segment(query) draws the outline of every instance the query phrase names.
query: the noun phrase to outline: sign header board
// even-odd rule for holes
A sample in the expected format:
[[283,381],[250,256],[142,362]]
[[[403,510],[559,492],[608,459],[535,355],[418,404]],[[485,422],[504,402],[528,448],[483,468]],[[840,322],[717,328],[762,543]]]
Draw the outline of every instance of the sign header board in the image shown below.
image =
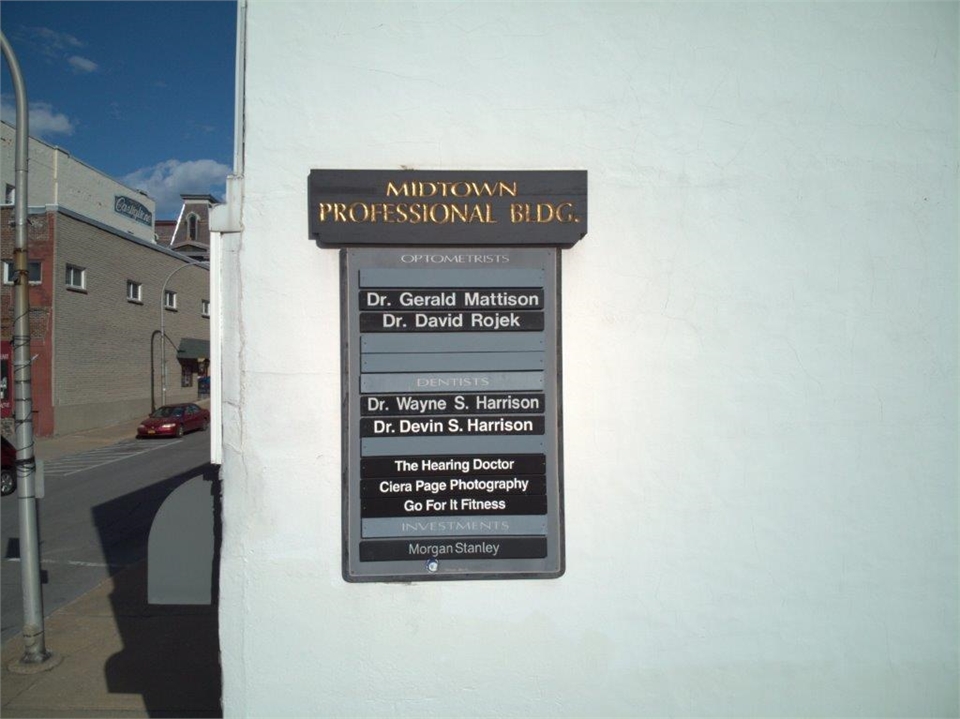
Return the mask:
[[419,246],[538,246],[571,247],[587,233],[587,171],[491,171],[311,170],[308,180],[309,233],[323,247],[410,245],[413,234]]

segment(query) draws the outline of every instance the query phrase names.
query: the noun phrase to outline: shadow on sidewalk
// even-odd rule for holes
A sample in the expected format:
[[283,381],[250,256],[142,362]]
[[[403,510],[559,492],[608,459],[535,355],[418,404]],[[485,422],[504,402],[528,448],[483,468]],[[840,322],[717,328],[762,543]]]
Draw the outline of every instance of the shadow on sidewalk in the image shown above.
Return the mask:
[[220,484],[216,467],[206,464],[139,491],[122,496],[92,508],[94,522],[100,534],[107,563],[122,564],[131,542],[145,547],[148,538],[124,536],[122,528],[134,514],[148,513],[150,518],[144,525],[148,528],[166,498],[180,486],[195,478],[201,478],[210,487],[214,515],[212,583],[213,601],[208,605],[152,605],[148,603],[148,570],[147,561],[114,576],[114,588],[109,598],[123,649],[110,656],[104,667],[107,689],[110,694],[140,694],[149,717],[222,717],[217,602],[220,538]]

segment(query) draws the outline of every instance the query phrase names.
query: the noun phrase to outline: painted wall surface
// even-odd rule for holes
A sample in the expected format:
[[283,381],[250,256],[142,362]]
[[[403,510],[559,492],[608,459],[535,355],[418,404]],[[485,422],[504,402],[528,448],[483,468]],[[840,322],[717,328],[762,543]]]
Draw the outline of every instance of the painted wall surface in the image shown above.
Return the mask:
[[[177,348],[183,338],[209,339],[209,320],[201,314],[201,301],[209,298],[209,270],[184,263],[185,259],[133,241],[60,213],[56,216],[57,262],[54,381],[53,392],[57,434],[113,424],[149,414],[152,399],[162,405],[162,356],[167,370],[166,403],[189,402],[197,400],[196,376],[189,387],[181,388],[181,365],[177,358]],[[67,264],[85,268],[86,287],[82,293],[66,287],[62,278]],[[127,280],[141,284],[141,300],[135,303],[126,298]],[[176,292],[176,310],[162,309],[162,290]],[[159,337],[161,313],[168,342],[162,352]]]
[[[30,206],[58,205],[125,233],[149,242],[154,242],[155,200],[133,189],[120,183],[97,170],[74,158],[64,150],[32,137],[29,144],[28,185],[28,202]],[[15,128],[2,122],[2,139],[0,143],[2,175],[5,183],[15,184]],[[115,199],[119,196],[144,206],[149,215],[148,222],[140,222],[123,213],[117,212]]]
[[[957,715],[958,667],[958,4],[797,4],[322,4],[252,0],[247,8],[243,233],[223,236],[223,325],[224,540],[221,567],[221,644],[226,716]],[[567,570],[558,580],[351,585],[341,579],[339,278],[337,251],[320,250],[307,236],[306,179],[311,168],[584,169],[589,171],[589,235],[562,257],[563,394]]]

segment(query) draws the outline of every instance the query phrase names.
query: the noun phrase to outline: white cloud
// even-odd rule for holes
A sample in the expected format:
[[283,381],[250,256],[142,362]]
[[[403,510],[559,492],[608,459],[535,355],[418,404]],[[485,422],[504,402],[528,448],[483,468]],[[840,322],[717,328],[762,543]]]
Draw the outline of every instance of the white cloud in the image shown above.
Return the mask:
[[0,98],[0,119],[14,126],[16,125],[15,107],[15,103],[12,95],[5,95]]
[[68,58],[67,62],[76,73],[91,73],[97,71],[99,66],[93,61],[83,57],[74,55]]
[[99,65],[94,61],[86,57],[74,54],[78,49],[86,47],[87,43],[68,33],[58,31],[45,27],[25,28],[33,40],[36,48],[42,55],[56,61],[65,61],[75,74],[83,74],[95,72],[99,69]]
[[74,124],[65,114],[56,112],[49,103],[36,102],[29,105],[29,127],[31,135],[45,139],[52,135],[72,135],[74,131]]
[[39,40],[39,47],[42,53],[51,57],[57,56],[71,48],[80,48],[86,44],[68,33],[62,33],[46,27],[35,27],[29,29],[34,36]]
[[231,168],[224,164],[208,159],[188,161],[168,160],[149,167],[139,169],[121,178],[122,182],[134,188],[143,190],[157,202],[157,218],[176,218],[182,204],[180,194],[211,194],[222,200],[226,176],[231,173]]
[[[73,134],[75,127],[73,122],[64,114],[55,111],[50,103],[43,102],[34,102],[29,104],[28,127],[31,136],[46,140],[53,136],[62,135],[69,136]],[[0,117],[12,125],[16,125],[16,110],[15,103],[12,97],[8,95],[0,98]]]

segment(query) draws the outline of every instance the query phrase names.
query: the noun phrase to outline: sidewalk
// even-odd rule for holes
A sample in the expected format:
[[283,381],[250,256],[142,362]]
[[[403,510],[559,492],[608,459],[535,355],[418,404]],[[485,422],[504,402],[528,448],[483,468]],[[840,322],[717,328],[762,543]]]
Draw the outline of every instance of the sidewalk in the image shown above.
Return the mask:
[[[120,571],[83,596],[45,618],[45,645],[62,661],[48,671],[31,674],[13,673],[9,667],[23,655],[22,637],[15,636],[3,645],[0,672],[0,716],[6,717],[221,717],[220,700],[221,690],[217,606],[153,605],[147,604],[147,565],[145,561]],[[38,458],[47,460],[110,445],[135,436],[139,419],[109,427],[48,439],[37,439],[35,453]]]
[[219,717],[221,688],[216,606],[159,606],[146,604],[146,562],[124,570],[45,620],[46,645],[63,659],[60,664],[48,671],[29,675],[13,674],[8,667],[22,655],[22,640],[18,635],[3,646],[0,680],[2,691],[2,717]]

